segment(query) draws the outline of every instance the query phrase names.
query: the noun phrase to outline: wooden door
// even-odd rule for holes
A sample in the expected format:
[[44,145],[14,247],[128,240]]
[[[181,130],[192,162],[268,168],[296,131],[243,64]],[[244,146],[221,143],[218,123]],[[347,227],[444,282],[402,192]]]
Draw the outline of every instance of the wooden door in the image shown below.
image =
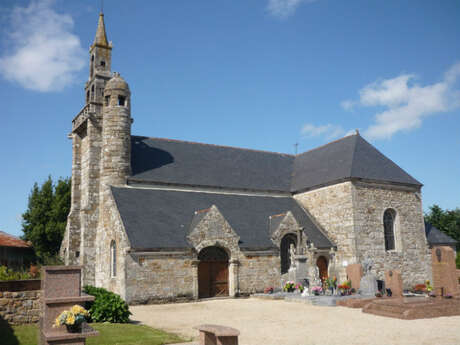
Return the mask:
[[202,298],[214,297],[223,296],[228,296],[229,292],[228,287],[228,262],[216,261],[203,261],[199,263],[198,270],[199,292],[199,297]]
[[324,280],[328,278],[328,264],[327,260],[324,256],[320,256],[317,260],[317,265],[319,272],[319,276],[322,282],[324,282]]

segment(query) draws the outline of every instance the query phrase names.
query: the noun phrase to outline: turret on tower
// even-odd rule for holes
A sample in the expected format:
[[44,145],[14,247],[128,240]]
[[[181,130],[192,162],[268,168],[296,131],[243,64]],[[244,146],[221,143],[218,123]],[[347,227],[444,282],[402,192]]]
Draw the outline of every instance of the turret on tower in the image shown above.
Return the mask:
[[102,133],[102,155],[101,178],[102,187],[110,185],[122,185],[126,184],[126,178],[130,175],[131,131],[131,124],[132,122],[130,108],[131,103],[129,86],[125,80],[116,71],[107,83],[104,90],[104,99]]

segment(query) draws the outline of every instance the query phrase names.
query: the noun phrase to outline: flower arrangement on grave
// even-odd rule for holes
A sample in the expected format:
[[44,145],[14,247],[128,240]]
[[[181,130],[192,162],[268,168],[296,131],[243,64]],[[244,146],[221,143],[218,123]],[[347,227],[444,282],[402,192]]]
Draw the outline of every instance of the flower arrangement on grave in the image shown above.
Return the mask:
[[291,281],[287,281],[284,286],[283,289],[283,291],[288,292],[293,292],[295,289],[295,282]]
[[320,286],[313,286],[311,290],[313,294],[318,295],[323,291],[322,287]]
[[337,287],[337,277],[335,276],[332,278],[328,278],[325,280],[325,284],[328,289],[336,289]]
[[82,324],[86,319],[89,315],[88,311],[79,305],[75,305],[69,310],[64,310],[56,319],[53,327],[57,327],[63,325],[65,325],[68,331],[72,333],[79,332]]
[[433,289],[432,285],[431,285],[429,280],[426,280],[425,283],[426,287],[426,291],[429,292],[431,292]]
[[351,281],[348,280],[343,283],[339,285],[338,284],[338,289],[339,289],[342,295],[346,295],[350,294],[351,285]]
[[445,295],[444,298],[449,299],[453,298],[453,295],[449,293]]
[[268,287],[264,289],[264,293],[267,294],[272,294],[274,292],[274,288],[272,287]]
[[304,288],[302,284],[298,283],[295,285],[295,290],[299,291],[301,294],[304,290]]
[[425,284],[418,284],[414,286],[413,291],[414,293],[421,294],[425,292],[426,292],[426,288],[427,288]]

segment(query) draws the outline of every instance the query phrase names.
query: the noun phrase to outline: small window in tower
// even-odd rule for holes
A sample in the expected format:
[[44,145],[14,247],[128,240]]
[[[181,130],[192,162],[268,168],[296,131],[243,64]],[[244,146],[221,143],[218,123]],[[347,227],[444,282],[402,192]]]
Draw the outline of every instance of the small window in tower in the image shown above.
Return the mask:
[[105,106],[108,106],[109,105],[110,97],[111,96],[105,96]]
[[118,98],[118,105],[121,106],[125,106],[126,97],[119,95]]
[[91,60],[94,61],[95,56],[93,54]]
[[90,93],[88,89],[86,96],[86,103],[90,102],[89,101]]
[[105,67],[105,61],[101,60],[100,63],[101,66],[104,67]]

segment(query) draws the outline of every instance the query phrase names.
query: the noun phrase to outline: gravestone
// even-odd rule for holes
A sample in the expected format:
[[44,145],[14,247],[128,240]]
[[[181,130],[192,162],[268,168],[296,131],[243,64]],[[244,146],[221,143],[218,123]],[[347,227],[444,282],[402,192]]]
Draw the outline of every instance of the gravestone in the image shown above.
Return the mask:
[[441,294],[442,291],[444,294],[459,295],[460,293],[457,278],[455,259],[455,252],[451,247],[445,246],[441,246],[432,248],[432,263],[433,285],[436,294]]
[[346,267],[346,273],[348,278],[351,282],[351,287],[355,289],[356,291],[359,290],[360,286],[360,282],[363,275],[363,270],[361,264],[356,263],[358,264],[351,264]]
[[361,278],[360,283],[359,293],[364,296],[374,296],[378,292],[378,288],[376,276],[371,272],[371,267],[372,269],[373,262],[370,258],[366,258],[363,262],[363,266],[364,276]]
[[85,323],[83,325],[81,332],[77,333],[69,333],[65,326],[53,327],[54,322],[58,315],[64,310],[68,310],[75,305],[84,305],[84,302],[94,300],[94,296],[82,295],[81,290],[81,266],[44,266],[42,269],[41,279],[42,299],[42,312],[40,320],[39,345],[84,345],[86,337],[99,335],[100,334]]
[[403,292],[403,286],[402,277],[400,272],[396,270],[385,271],[385,286],[386,288],[391,290],[393,298],[394,297],[401,297]]

